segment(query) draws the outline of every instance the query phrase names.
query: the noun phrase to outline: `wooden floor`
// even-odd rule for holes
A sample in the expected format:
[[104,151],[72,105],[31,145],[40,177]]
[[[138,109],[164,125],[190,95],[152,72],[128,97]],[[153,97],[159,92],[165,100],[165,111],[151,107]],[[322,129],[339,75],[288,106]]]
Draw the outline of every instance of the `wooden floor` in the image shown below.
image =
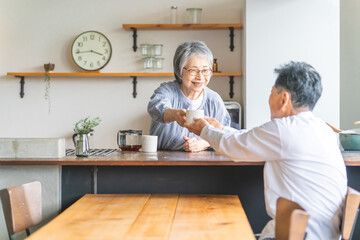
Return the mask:
[[48,239],[92,239],[96,240],[107,239],[186,239],[255,239],[249,223],[239,199],[236,195],[212,195],[158,194],[104,194],[93,195],[87,194],[48,224],[31,235],[28,239]]

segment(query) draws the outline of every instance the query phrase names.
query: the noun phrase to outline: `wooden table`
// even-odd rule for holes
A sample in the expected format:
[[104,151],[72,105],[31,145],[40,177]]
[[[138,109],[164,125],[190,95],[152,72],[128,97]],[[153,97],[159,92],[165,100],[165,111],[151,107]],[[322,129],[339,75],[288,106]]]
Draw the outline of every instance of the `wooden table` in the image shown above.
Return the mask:
[[62,239],[92,239],[96,240],[123,239],[177,239],[181,240],[188,239],[255,239],[254,235],[239,199],[237,195],[208,195],[166,194],[87,194],[49,223],[31,235],[28,239],[34,239],[38,240],[45,239],[49,240]]

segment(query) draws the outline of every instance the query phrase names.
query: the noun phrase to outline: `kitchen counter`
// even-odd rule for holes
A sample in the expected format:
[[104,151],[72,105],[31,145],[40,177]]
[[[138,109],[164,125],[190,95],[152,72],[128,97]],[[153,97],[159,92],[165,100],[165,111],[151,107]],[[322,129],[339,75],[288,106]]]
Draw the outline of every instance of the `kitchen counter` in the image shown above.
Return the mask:
[[[205,151],[197,153],[192,153],[180,151],[159,151],[156,153],[128,152],[121,152],[119,151],[108,156],[96,156],[82,157],[68,156],[63,158],[25,159],[20,158],[18,159],[0,159],[0,165],[62,165],[85,166],[166,166],[251,166],[264,165],[264,161],[254,162],[247,161],[235,162],[224,156],[211,151]],[[360,166],[360,152],[342,152],[346,166]]]
[[[118,151],[108,156],[91,156],[83,158],[72,156],[50,159],[0,159],[0,175],[2,179],[0,187],[11,186],[22,183],[38,180],[43,184],[44,195],[51,200],[51,213],[56,215],[58,211],[62,211],[86,194],[92,193],[107,194],[151,193],[168,194],[235,194],[240,197],[254,232],[260,232],[269,219],[266,213],[264,199],[264,187],[263,174],[264,162],[249,162],[245,161],[235,162],[224,156],[211,151],[205,151],[198,153],[192,153],[180,151],[158,151],[157,153],[123,152]],[[348,185],[356,189],[360,189],[360,152],[342,152],[347,167]],[[7,231],[0,215],[0,231]]]

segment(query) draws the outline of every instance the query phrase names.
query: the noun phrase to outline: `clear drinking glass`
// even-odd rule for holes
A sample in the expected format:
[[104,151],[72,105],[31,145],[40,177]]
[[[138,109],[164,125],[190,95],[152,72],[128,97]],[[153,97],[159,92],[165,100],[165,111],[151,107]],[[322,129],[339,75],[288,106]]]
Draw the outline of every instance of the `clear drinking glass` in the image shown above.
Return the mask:
[[173,24],[177,24],[177,6],[171,6],[171,19],[170,23]]

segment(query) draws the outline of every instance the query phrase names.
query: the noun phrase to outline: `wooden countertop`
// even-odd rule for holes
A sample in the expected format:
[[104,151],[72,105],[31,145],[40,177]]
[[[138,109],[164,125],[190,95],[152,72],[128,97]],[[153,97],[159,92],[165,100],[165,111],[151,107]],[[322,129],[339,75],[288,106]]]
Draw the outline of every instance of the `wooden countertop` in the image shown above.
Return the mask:
[[0,159],[0,165],[86,165],[109,166],[184,166],[201,166],[224,165],[263,165],[265,162],[233,162],[228,158],[219,154],[216,154],[212,151],[205,151],[197,153],[192,153],[181,151],[159,151],[155,153],[131,152],[132,151],[123,152],[119,151],[108,156],[96,156],[82,157],[68,156],[63,158],[49,159]]
[[[92,156],[81,158],[73,156],[69,156],[62,158],[48,159],[50,158],[40,159],[18,159],[0,158],[0,165],[78,165],[89,166],[93,165],[100,166],[240,166],[249,166],[264,165],[264,162],[246,162],[248,161],[234,162],[224,156],[215,153],[211,151],[205,151],[197,153],[192,153],[180,151],[159,151],[156,153],[128,152],[119,152],[114,153],[109,156]],[[360,152],[342,152],[346,166],[360,166]]]

